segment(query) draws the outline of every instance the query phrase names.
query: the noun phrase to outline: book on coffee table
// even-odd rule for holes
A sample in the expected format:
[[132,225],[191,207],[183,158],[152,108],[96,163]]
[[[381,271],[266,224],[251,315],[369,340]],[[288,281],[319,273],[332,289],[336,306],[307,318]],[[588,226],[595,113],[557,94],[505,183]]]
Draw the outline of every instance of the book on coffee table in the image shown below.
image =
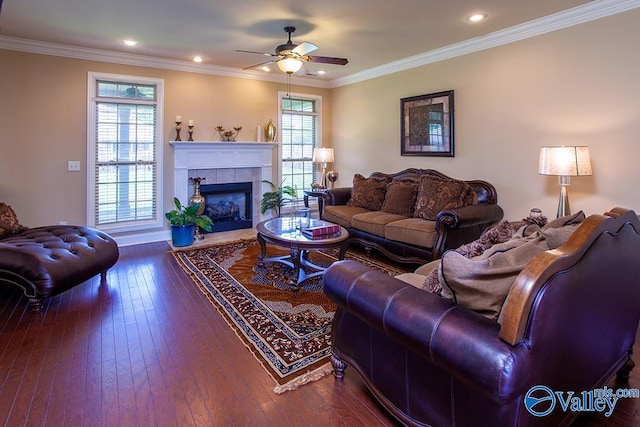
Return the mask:
[[313,237],[320,237],[329,235],[333,235],[341,231],[341,227],[335,223],[331,225],[326,225],[313,227],[309,227],[302,229],[302,233],[308,236]]

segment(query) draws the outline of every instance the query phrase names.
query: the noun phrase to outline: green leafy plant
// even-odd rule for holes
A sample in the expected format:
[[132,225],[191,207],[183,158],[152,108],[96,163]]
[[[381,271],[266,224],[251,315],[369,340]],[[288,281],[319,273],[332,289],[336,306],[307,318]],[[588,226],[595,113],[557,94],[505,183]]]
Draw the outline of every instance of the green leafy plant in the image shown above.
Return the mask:
[[180,226],[195,225],[207,231],[211,231],[213,223],[211,219],[207,216],[198,214],[200,207],[200,203],[194,203],[188,206],[183,206],[178,198],[174,197],[174,202],[176,209],[170,211],[165,213],[165,216],[169,221],[171,225]]
[[284,185],[284,179],[279,186],[278,186],[267,180],[263,180],[262,182],[270,185],[272,191],[266,192],[263,194],[263,198],[260,203],[261,213],[263,214],[268,210],[273,210],[277,216],[280,216],[281,207],[285,204],[291,201],[297,197],[296,189],[290,186]]

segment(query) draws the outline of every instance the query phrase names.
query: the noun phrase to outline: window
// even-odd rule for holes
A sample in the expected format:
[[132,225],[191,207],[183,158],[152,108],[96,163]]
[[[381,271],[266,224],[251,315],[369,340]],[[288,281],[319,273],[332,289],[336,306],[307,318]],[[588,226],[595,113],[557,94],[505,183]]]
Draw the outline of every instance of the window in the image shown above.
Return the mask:
[[140,230],[161,226],[161,216],[158,210],[158,200],[162,200],[160,188],[162,147],[159,140],[162,134],[161,121],[161,103],[163,88],[163,80],[89,73],[88,148],[88,221],[89,225],[114,232]]
[[318,182],[320,177],[312,161],[313,149],[319,145],[321,124],[320,120],[321,98],[312,96],[280,93],[281,116],[280,127],[280,141],[282,149],[281,166],[281,177],[285,185],[290,185],[297,189],[299,194],[304,189],[310,189],[312,182]]

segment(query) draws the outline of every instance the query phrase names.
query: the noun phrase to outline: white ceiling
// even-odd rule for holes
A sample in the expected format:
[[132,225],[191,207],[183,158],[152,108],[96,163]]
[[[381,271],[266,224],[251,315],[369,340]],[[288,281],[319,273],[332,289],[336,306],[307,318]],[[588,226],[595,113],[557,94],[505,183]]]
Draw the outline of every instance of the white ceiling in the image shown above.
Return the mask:
[[[465,41],[475,39],[531,21],[586,4],[610,7],[629,0],[504,0],[324,0],[320,1],[298,0],[216,0],[0,0],[0,38],[9,39],[15,38],[111,51],[130,53],[169,60],[188,61],[197,54],[204,58],[203,65],[241,69],[265,61],[262,55],[235,52],[240,49],[272,53],[277,45],[286,42],[285,25],[298,28],[291,38],[294,43],[311,42],[318,46],[317,55],[349,58],[347,66],[306,64],[310,74],[326,68],[328,74],[312,78],[331,81]],[[472,13],[485,13],[489,16],[485,21],[473,24],[464,19]],[[139,46],[130,49],[121,43],[121,39],[134,39],[140,42]]]

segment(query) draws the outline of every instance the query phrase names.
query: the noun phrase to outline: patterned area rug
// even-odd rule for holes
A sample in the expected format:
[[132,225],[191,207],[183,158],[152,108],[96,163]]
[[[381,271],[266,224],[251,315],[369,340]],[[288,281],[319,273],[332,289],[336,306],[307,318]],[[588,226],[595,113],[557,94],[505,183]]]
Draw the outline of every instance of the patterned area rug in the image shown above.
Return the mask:
[[[279,263],[265,263],[263,267],[257,266],[257,259],[260,249],[256,238],[227,243],[172,252],[174,257],[223,316],[227,322],[277,383],[274,392],[281,393],[318,379],[331,372],[330,357],[331,323],[336,307],[322,292],[322,276],[311,278],[302,283],[302,289],[293,293],[289,284],[294,269]],[[364,256],[349,250],[344,259],[354,259],[392,275],[403,274],[406,270]],[[328,266],[337,259],[337,249],[310,253],[310,259],[318,265]],[[287,254],[286,250],[268,244],[267,257]]]

